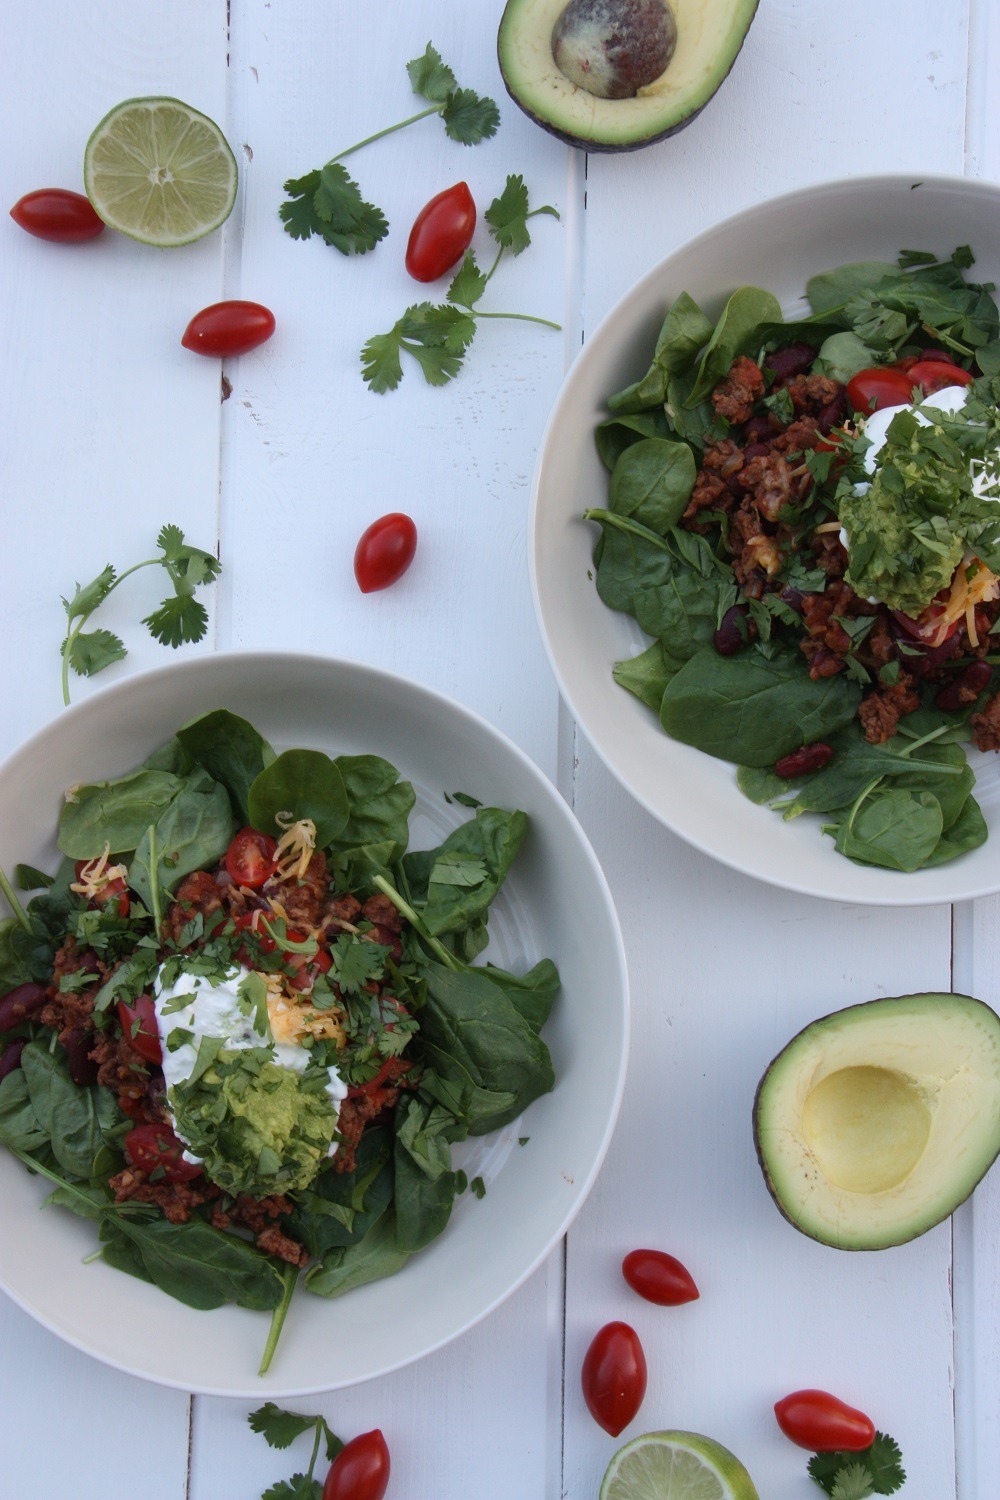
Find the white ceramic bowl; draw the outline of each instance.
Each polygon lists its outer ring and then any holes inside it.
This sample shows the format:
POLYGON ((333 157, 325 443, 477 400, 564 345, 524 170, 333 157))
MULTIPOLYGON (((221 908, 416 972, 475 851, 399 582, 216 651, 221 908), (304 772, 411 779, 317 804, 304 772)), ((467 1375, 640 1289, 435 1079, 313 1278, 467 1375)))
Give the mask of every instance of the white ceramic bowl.
POLYGON ((564 800, 526 756, 482 719, 434 692, 384 672, 343 661, 292 654, 210 655, 128 680, 68 710, 0 767, 0 866, 10 871, 18 860, 52 870, 59 859, 53 837, 64 788, 126 772, 194 715, 222 705, 251 720, 278 750, 295 746, 383 755, 414 785, 418 800, 411 818, 411 848, 430 847, 470 813, 444 801, 444 792, 464 791, 492 804, 527 811, 530 833, 491 914, 490 959, 521 970, 547 954, 559 967, 563 985, 543 1035, 553 1055, 557 1086, 503 1131, 473 1144, 462 1165, 487 1182, 483 1200, 463 1195, 444 1234, 395 1276, 329 1301, 301 1291, 296 1294, 269 1375, 256 1376, 269 1318, 235 1308, 198 1312, 101 1263, 82 1263, 97 1241, 93 1226, 55 1207, 38 1212, 46 1186, 0 1148, 0 1284, 28 1313, 77 1347, 123 1370, 186 1390, 263 1399, 347 1386, 402 1366, 444 1344, 484 1317, 524 1281, 556 1245, 586 1197, 607 1147, 619 1105, 627 1054, 628 1006, 624 953, 612 899, 594 855, 564 800))
POLYGON ((649 642, 634 620, 603 605, 591 577, 596 528, 580 519, 584 508, 607 506, 607 476, 595 449, 593 429, 607 414, 606 397, 645 372, 666 308, 685 289, 715 317, 738 284, 756 284, 776 294, 787 317, 808 314, 804 285, 817 272, 856 260, 894 260, 902 249, 927 249, 947 257, 958 244, 970 244, 976 256, 975 279, 1000 282, 1000 186, 974 180, 893 176, 844 181, 807 188, 751 208, 701 234, 655 267, 621 300, 590 337, 570 372, 546 430, 535 474, 530 562, 536 610, 552 666, 570 709, 607 767, 654 816, 701 850, 743 872, 785 888, 848 902, 905 906, 968 899, 1000 890, 1000 767, 995 756, 969 750, 977 781, 975 792, 992 832, 984 845, 947 866, 905 874, 856 865, 837 853, 812 815, 785 824, 775 812, 747 801, 736 787, 734 767, 672 740, 662 731, 654 713, 612 679, 614 661, 638 654, 649 642))

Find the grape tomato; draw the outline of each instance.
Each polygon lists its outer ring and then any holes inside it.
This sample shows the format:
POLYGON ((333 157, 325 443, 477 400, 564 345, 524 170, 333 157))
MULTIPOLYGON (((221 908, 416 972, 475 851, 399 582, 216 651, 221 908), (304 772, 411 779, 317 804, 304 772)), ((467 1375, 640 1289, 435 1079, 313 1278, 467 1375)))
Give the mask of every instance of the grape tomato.
POLYGON ((274 315, 267 307, 251 301, 231 300, 213 304, 201 310, 190 321, 181 339, 182 345, 193 352, 210 357, 229 357, 246 353, 267 341, 273 334, 276 326, 274 315))
POLYGON ((410 517, 402 513, 390 513, 374 521, 362 534, 355 551, 354 570, 357 583, 362 592, 367 593, 387 588, 399 580, 411 565, 416 551, 417 533, 415 525, 410 517))
POLYGON ((86 196, 72 191, 56 188, 34 190, 21 197, 10 210, 10 215, 16 224, 31 235, 51 242, 71 244, 84 242, 94 238, 104 230, 105 225, 86 196))
POLYGON ((421 282, 430 282, 440 278, 457 263, 470 245, 476 225, 476 206, 467 184, 463 180, 435 196, 419 212, 410 233, 405 256, 406 269, 412 278, 421 282))

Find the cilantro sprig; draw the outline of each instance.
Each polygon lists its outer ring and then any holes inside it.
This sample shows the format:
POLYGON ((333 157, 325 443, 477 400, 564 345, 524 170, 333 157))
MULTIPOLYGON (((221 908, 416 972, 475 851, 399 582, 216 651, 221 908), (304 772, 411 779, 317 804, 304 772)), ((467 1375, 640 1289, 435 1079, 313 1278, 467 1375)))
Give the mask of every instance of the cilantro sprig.
POLYGON ((816 1484, 833 1500, 865 1500, 871 1496, 892 1494, 904 1484, 906 1477, 901 1461, 901 1451, 894 1439, 878 1431, 869 1448, 859 1451, 838 1451, 815 1453, 808 1463, 808 1472, 816 1484))
POLYGON ((287 233, 296 239, 308 239, 314 234, 345 255, 368 253, 388 233, 388 222, 380 207, 364 200, 359 186, 342 165, 344 159, 374 142, 429 117, 439 115, 450 138, 464 145, 474 145, 494 135, 500 122, 496 102, 459 86, 453 72, 430 42, 423 54, 406 64, 413 93, 429 101, 428 107, 401 121, 376 132, 335 155, 323 167, 285 182, 284 189, 290 196, 278 209, 287 233))
POLYGON ((559 331, 560 325, 548 319, 522 313, 482 310, 478 305, 506 252, 517 257, 531 242, 528 219, 543 214, 558 218, 558 211, 549 204, 532 209, 522 176, 508 175, 503 191, 493 200, 484 215, 490 233, 498 248, 490 270, 482 271, 473 252, 469 251, 451 282, 443 304, 420 303, 409 306, 389 331, 370 338, 361 350, 362 377, 377 395, 397 388, 404 374, 400 355, 405 352, 415 359, 429 385, 444 385, 458 374, 481 319, 510 319, 533 322, 559 331))
POLYGON ((321 1443, 325 1445, 327 1459, 332 1462, 344 1445, 321 1415, 310 1416, 281 1409, 274 1402, 268 1402, 248 1415, 248 1422, 253 1431, 262 1435, 270 1446, 276 1449, 286 1449, 299 1437, 307 1433, 313 1433, 313 1444, 310 1462, 306 1471, 292 1475, 290 1479, 279 1481, 264 1492, 260 1500, 321 1500, 323 1484, 312 1476, 321 1448, 321 1443))
POLYGON ((93 614, 126 578, 145 567, 163 567, 173 588, 161 605, 142 621, 156 640, 175 648, 184 642, 195 642, 203 638, 209 621, 205 607, 195 596, 196 588, 217 578, 221 566, 215 556, 187 543, 180 527, 165 524, 157 538, 158 555, 136 563, 119 574, 110 563, 87 585, 76 584, 74 596, 62 600, 68 619, 67 634, 61 646, 63 703, 69 705, 69 668, 81 676, 91 676, 126 656, 127 648, 119 637, 107 629, 85 630, 93 614))

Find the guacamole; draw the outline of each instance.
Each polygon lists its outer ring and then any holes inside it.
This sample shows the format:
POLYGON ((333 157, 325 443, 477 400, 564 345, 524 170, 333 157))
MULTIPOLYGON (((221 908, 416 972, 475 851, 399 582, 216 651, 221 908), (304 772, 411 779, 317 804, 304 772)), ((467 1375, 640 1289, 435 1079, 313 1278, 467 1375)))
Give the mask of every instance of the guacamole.
POLYGON ((870 485, 851 486, 838 499, 839 518, 849 539, 847 582, 860 597, 874 599, 910 616, 918 616, 949 583, 965 555, 977 550, 988 524, 994 547, 999 516, 990 517, 984 506, 996 506, 975 493, 969 460, 960 439, 969 426, 960 417, 934 412, 934 423, 921 423, 913 411, 903 409, 890 422, 870 485))
POLYGON ((220 1051, 212 1064, 198 1078, 175 1085, 168 1094, 177 1133, 186 1141, 192 1154, 203 1160, 207 1177, 229 1193, 260 1197, 303 1189, 313 1180, 329 1156, 339 1112, 327 1091, 327 1071, 318 1069, 302 1074, 273 1062, 265 1048, 220 1051))

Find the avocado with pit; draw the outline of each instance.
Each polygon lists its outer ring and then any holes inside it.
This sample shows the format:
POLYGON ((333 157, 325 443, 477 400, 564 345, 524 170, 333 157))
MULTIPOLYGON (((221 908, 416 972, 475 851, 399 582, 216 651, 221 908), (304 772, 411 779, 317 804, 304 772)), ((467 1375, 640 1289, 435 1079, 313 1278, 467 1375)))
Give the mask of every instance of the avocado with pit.
POLYGON ((691 122, 717 91, 735 61, 756 12, 758 0, 567 0, 507 0, 497 36, 501 75, 512 98, 537 123, 570 145, 593 151, 632 150, 671 135, 691 122))
POLYGON ((857 1004, 813 1022, 792 1039, 769 1066, 758 1087, 753 1110, 754 1141, 767 1186, 783 1215, 806 1235, 840 1249, 873 1250, 909 1242, 949 1216, 968 1197, 1000 1153, 1000 1018, 986 1003, 957 993, 924 993, 857 1004))

